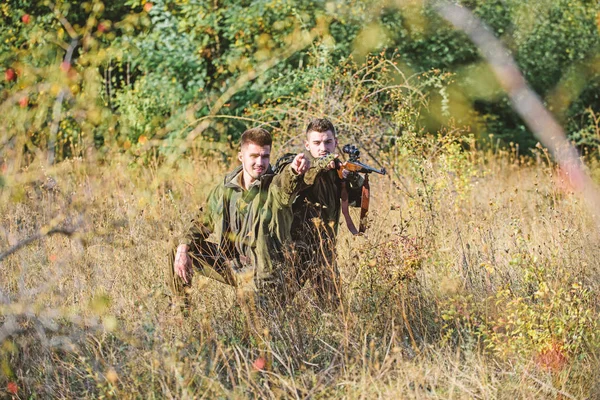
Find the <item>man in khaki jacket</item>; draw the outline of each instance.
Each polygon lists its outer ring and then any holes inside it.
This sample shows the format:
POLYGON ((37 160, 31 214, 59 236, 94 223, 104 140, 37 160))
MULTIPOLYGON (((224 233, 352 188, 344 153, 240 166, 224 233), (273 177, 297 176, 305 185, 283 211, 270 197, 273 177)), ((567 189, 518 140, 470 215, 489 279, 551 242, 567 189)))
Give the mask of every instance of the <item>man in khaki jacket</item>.
MULTIPOLYGON (((282 301, 287 303, 308 280, 312 280, 321 304, 325 306, 338 306, 341 296, 340 280, 335 255, 336 241, 341 211, 342 181, 337 172, 337 157, 335 153, 337 145, 336 131, 329 119, 313 119, 307 126, 304 158, 309 166, 296 189, 297 196, 292 201, 291 207, 265 207, 261 218, 260 235, 262 239, 258 246, 265 246, 267 250, 260 253, 271 255, 259 260, 263 265, 260 269, 264 276, 261 280, 265 283, 272 282, 277 295, 285 297, 282 301)), ((346 183, 349 204, 359 207, 364 179, 357 173, 349 173, 344 169, 343 178, 346 183)), ((293 156, 278 162, 279 168, 284 169, 293 163, 293 156)))
POLYGON ((292 162, 275 175, 269 165, 272 141, 271 135, 261 127, 245 131, 242 135, 238 157, 242 164, 231 172, 210 192, 205 207, 180 239, 177 248, 170 255, 168 281, 174 294, 184 301, 185 307, 189 305, 187 293, 192 282, 192 276, 197 273, 235 287, 243 291, 256 291, 256 279, 262 275, 256 271, 257 258, 263 259, 270 255, 261 252, 267 248, 261 245, 258 235, 259 217, 268 198, 268 208, 289 208, 302 184, 302 176, 307 170, 309 166, 304 154, 297 154, 292 162))

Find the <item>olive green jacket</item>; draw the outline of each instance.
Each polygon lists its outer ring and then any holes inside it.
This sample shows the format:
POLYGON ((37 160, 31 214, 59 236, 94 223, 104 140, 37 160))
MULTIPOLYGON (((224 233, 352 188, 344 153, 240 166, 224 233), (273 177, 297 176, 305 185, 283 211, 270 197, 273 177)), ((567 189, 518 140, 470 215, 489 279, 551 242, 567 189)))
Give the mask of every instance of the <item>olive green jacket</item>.
MULTIPOLYGON (((322 237, 327 237, 335 242, 341 210, 341 181, 336 170, 328 170, 327 166, 335 157, 329 156, 318 159, 313 158, 309 153, 305 153, 305 157, 312 163, 309 169, 296 184, 293 191, 294 198, 286 203, 278 201, 281 196, 277 195, 278 187, 272 185, 271 196, 265 202, 260 220, 257 239, 253 247, 257 268, 257 277, 259 281, 267 282, 275 278, 274 269, 278 266, 284 266, 282 262, 291 243, 299 243, 312 244, 319 243, 322 237)), ((352 205, 360 204, 360 196, 363 179, 357 174, 350 180, 349 201, 352 205)))
MULTIPOLYGON (((207 199, 205 207, 201 209, 198 217, 193 220, 185 234, 180 239, 180 244, 191 244, 194 239, 202 236, 202 232, 210 233, 208 240, 219 245, 221 254, 232 261, 236 269, 235 273, 254 276, 257 256, 256 251, 260 217, 267 201, 270 208, 290 208, 293 200, 302 184, 302 178, 293 171, 290 165, 285 165, 278 174, 274 174, 271 168, 262 176, 246 191, 242 186, 239 178, 242 171, 241 166, 225 176, 224 180, 212 189, 207 199)), ((268 254, 261 253, 259 257, 268 257, 268 254)))
MULTIPOLYGON (((307 240, 306 235, 334 240, 337 235, 341 210, 342 181, 339 177, 337 170, 315 170, 314 175, 307 174, 304 180, 306 185, 293 202, 294 219, 291 226, 292 240, 307 240), (322 224, 324 229, 314 223, 314 219, 318 220, 317 224, 322 224)), ((360 206, 362 187, 364 180, 359 174, 355 173, 348 176, 347 183, 349 206, 360 206)), ((309 152, 304 155, 313 163, 320 161, 312 157, 309 152)))

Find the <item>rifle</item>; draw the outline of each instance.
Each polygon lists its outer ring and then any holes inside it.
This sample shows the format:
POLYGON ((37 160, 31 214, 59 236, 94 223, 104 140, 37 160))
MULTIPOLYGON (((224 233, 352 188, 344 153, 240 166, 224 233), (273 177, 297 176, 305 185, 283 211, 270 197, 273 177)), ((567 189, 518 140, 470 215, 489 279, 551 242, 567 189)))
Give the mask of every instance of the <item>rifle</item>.
POLYGON ((338 160, 337 170, 339 175, 340 179, 344 179, 343 176, 343 170, 347 170, 351 172, 358 172, 367 174, 372 173, 377 173, 382 175, 386 175, 386 171, 385 168, 379 169, 369 166, 363 163, 359 159, 360 155, 360 151, 355 145, 347 144, 342 147, 342 152, 349 155, 348 160, 343 162, 338 160))
POLYGON ((368 177, 370 173, 377 173, 383 175, 387 174, 385 168, 377 169, 369 166, 363 163, 359 160, 360 152, 356 146, 349 144, 345 144, 342 149, 343 153, 349 154, 348 160, 343 162, 339 160, 335 161, 338 175, 342 181, 342 190, 341 194, 342 206, 342 211, 348 228, 353 235, 358 235, 366 232, 367 222, 367 216, 369 204, 370 193, 370 189, 368 177), (361 207, 359 230, 357 230, 350 216, 348 208, 348 193, 346 185, 346 181, 343 176, 343 170, 347 170, 351 172, 358 172, 365 173, 364 182, 362 186, 361 207))

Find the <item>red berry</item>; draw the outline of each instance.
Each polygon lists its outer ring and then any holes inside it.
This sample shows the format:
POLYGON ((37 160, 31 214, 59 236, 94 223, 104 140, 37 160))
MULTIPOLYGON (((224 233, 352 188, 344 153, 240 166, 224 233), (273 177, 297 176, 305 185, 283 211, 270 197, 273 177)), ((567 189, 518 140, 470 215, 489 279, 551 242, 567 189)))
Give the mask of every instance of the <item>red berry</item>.
POLYGON ((5 80, 9 82, 10 82, 16 79, 16 75, 15 71, 11 68, 7 68, 5 72, 5 80))
POLYGON ((29 14, 24 14, 21 18, 21 19, 24 24, 28 24, 30 22, 30 18, 31 18, 29 14))
POLYGON ((20 98, 18 102, 21 108, 23 108, 27 107, 28 103, 28 97, 25 96, 25 97, 20 98))
POLYGON ((258 357, 253 363, 252 365, 255 370, 259 371, 263 370, 266 364, 266 360, 264 358, 260 357, 258 357))
POLYGON ((18 391, 18 387, 16 383, 14 382, 8 382, 7 387, 7 391, 12 394, 15 395, 16 395, 18 391))
POLYGON ((147 4, 144 4, 143 8, 145 12, 150 12, 151 8, 152 10, 153 4, 149 2, 145 3, 147 4))

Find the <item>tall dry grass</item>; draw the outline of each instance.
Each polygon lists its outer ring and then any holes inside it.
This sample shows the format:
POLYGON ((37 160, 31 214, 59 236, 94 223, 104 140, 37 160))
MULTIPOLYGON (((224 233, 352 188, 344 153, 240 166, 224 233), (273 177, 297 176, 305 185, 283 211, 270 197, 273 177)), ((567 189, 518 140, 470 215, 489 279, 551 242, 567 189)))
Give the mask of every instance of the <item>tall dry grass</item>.
POLYGON ((34 164, 7 179, 0 193, 0 248, 2 252, 39 233, 41 237, 0 261, 1 397, 38 398, 444 398, 600 398, 598 315, 599 234, 587 209, 568 187, 568 177, 558 176, 541 149, 538 158, 522 158, 511 150, 477 149, 471 140, 451 133, 441 137, 408 136, 381 157, 392 172, 389 177, 372 177, 371 225, 366 236, 353 237, 341 226, 338 254, 343 280, 344 303, 339 311, 320 311, 310 285, 301 291, 287 310, 266 321, 263 333, 249 333, 232 288, 200 278, 194 281, 192 314, 186 319, 173 307, 163 282, 169 240, 185 226, 205 197, 208 190, 231 165, 194 153, 173 165, 138 162, 118 155, 101 165, 80 159, 63 162, 50 172, 34 164), (47 234, 51 228, 65 228, 73 234, 47 234))

